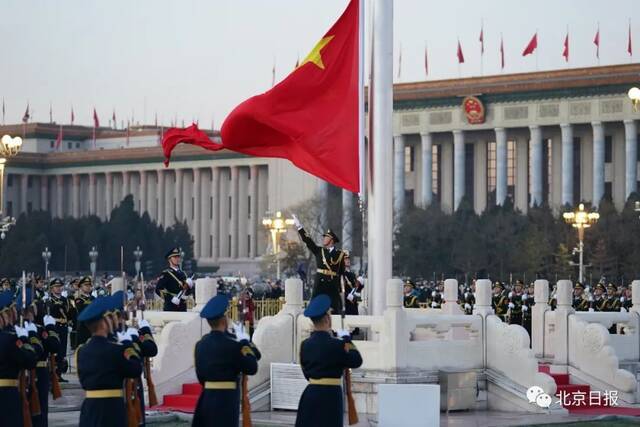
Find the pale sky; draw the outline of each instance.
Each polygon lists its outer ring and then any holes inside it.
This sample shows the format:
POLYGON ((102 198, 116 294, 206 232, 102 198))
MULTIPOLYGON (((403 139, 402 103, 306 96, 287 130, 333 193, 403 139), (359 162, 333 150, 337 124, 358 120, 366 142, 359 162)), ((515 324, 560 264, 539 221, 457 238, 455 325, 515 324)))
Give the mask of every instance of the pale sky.
MULTIPOLYGON (((55 122, 69 123, 72 104, 78 124, 92 124, 91 111, 95 105, 102 124, 106 125, 115 108, 118 123, 134 116, 137 122, 153 123, 155 113, 166 126, 174 117, 186 123, 198 118, 201 127, 219 126, 233 107, 246 98, 270 89, 275 58, 277 81, 292 71, 298 57, 303 58, 346 7, 346 0, 0 0, 0 50, 1 54, 0 95, 6 102, 6 123, 19 122, 29 101, 32 111, 32 121, 48 122, 51 102, 55 122)), ((402 45, 402 82, 424 80, 424 46, 428 42, 430 80, 481 75, 479 34, 482 21, 485 34, 484 75, 500 73, 499 54, 500 32, 504 35, 506 63, 504 73, 536 71, 536 55, 523 58, 521 52, 537 28, 539 40, 537 70, 597 65, 593 40, 599 22, 601 40, 600 65, 631 62, 626 50, 629 19, 634 43, 634 61, 640 59, 640 0, 396 0, 394 15, 394 77, 397 73, 399 45, 402 45), (567 26, 570 34, 570 61, 568 66, 561 55, 567 26), (456 51, 458 37, 462 45, 466 62, 458 68, 456 51)))

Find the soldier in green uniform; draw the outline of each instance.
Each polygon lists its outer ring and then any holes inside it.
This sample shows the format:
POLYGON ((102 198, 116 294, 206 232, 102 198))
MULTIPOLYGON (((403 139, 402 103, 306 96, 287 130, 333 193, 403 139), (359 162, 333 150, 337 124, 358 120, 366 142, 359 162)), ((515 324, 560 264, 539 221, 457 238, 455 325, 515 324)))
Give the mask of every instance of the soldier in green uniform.
POLYGON ((69 301, 63 293, 63 284, 60 279, 56 278, 51 281, 49 286, 50 294, 48 305, 48 312, 56 321, 55 329, 58 335, 60 342, 60 350, 56 355, 56 363, 57 373, 60 382, 69 382, 61 377, 67 371, 68 365, 66 357, 68 337, 68 328, 69 322, 73 317, 73 307, 69 301))
POLYGON ((319 246, 310 238, 297 217, 292 215, 294 222, 303 241, 315 257, 317 267, 314 286, 312 293, 312 297, 322 294, 328 295, 331 300, 331 306, 335 313, 340 313, 342 310, 342 301, 340 296, 341 288, 340 280, 345 271, 344 252, 335 246, 340 241, 337 235, 330 229, 323 234, 323 241, 322 246, 319 246))
POLYGON ((585 289, 583 283, 577 282, 574 287, 573 308, 577 311, 589 311, 590 306, 590 302, 585 294, 584 289, 585 289))
POLYGON ((603 283, 599 283, 595 285, 593 301, 591 301, 591 306, 590 308, 594 311, 599 312, 603 312, 608 310, 606 306, 607 300, 604 296, 605 291, 606 291, 605 287, 603 283))
POLYGON ((75 299, 75 316, 74 326, 76 339, 74 348, 85 343, 90 338, 90 333, 85 324, 77 321, 77 318, 86 307, 95 299, 92 294, 92 287, 93 289, 92 278, 89 276, 83 276, 78 283, 79 288, 78 293, 75 299))
POLYGON ((300 399, 296 420, 295 427, 343 427, 344 410, 343 401, 342 376, 345 369, 361 367, 362 357, 351 341, 351 337, 347 331, 341 330, 337 331, 337 339, 332 334, 330 299, 327 295, 319 295, 311 300, 303 314, 312 320, 314 329, 310 336, 301 343, 300 352, 300 362, 303 374, 309 382, 300 399))
POLYGON ((413 281, 407 280, 404 285, 403 292, 404 293, 403 300, 403 306, 406 308, 419 308, 419 304, 417 296, 415 294, 413 281))
POLYGON ((621 307, 620 297, 617 294, 617 287, 613 283, 609 283, 607 287, 605 309, 604 311, 615 312, 619 312, 621 307))
POLYGON ((187 307, 185 299, 190 294, 194 284, 192 279, 188 277, 180 268, 181 250, 176 247, 167 252, 165 256, 169 264, 168 268, 163 271, 157 283, 155 291, 164 301, 163 311, 186 311, 187 307))
POLYGON ((508 310, 508 300, 507 296, 504 291, 504 285, 500 281, 496 281, 493 287, 492 308, 497 316, 505 322, 508 310))
POLYGON ((508 307, 510 310, 509 323, 512 324, 523 325, 523 298, 524 294, 523 291, 524 283, 518 279, 515 284, 514 289, 508 293, 508 307))

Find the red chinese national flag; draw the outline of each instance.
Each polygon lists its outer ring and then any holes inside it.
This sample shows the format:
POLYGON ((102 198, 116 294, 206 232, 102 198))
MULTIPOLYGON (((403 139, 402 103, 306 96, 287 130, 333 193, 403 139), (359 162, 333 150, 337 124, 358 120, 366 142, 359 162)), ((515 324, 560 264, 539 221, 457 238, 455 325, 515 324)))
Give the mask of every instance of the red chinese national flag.
POLYGON ((353 192, 359 192, 359 0, 351 0, 343 14, 294 71, 281 82, 265 93, 250 98, 236 107, 225 120, 221 128, 222 144, 215 144, 205 139, 197 128, 188 131, 185 139, 170 130, 165 133, 163 147, 168 160, 172 148, 178 143, 184 142, 199 145, 211 150, 227 149, 253 156, 286 158, 300 168, 328 182, 353 192))
POLYGON ((458 40, 457 53, 457 58, 459 63, 464 63, 464 57, 460 42, 458 40))
POLYGON ((533 53, 536 50, 537 46, 537 32, 536 32, 528 44, 525 48, 522 54, 522 56, 526 56, 533 53))
POLYGON ((562 56, 564 57, 566 62, 570 61, 569 60, 569 35, 568 32, 564 41, 563 50, 562 56))

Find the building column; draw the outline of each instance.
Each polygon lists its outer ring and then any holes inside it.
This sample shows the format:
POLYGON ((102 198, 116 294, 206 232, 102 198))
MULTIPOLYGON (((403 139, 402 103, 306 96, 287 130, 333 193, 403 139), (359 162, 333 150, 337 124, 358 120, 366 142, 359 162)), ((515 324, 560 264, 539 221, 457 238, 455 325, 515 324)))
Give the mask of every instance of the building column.
POLYGON ((166 174, 163 169, 159 169, 156 171, 157 175, 157 188, 156 186, 157 194, 158 205, 157 214, 157 223, 161 226, 166 226, 165 207, 165 180, 166 174))
POLYGON ((605 171, 605 142, 604 127, 601 122, 592 122, 593 142, 593 193, 592 202, 594 206, 598 207, 604 195, 605 181, 604 169, 605 171))
POLYGON ((421 183, 421 205, 423 209, 431 205, 433 197, 432 186, 432 136, 430 132, 421 133, 421 148, 422 160, 421 183))
POLYGON ((40 202, 40 209, 43 211, 49 211, 49 187, 48 189, 49 177, 46 175, 41 175, 40 178, 41 191, 40 202))
POLYGON ((247 236, 249 235, 248 219, 249 213, 248 196, 249 198, 249 170, 247 167, 239 168, 238 177, 238 200, 237 204, 238 208, 238 258, 244 258, 248 257, 249 251, 249 245, 247 236))
POLYGON ((225 167, 219 171, 219 219, 218 224, 219 230, 219 234, 218 238, 219 244, 218 254, 219 258, 230 258, 230 236, 232 235, 230 227, 232 219, 230 207, 231 187, 230 183, 231 177, 231 167, 225 167))
POLYGON ((21 193, 20 203, 21 201, 20 209, 20 213, 26 213, 27 211, 28 185, 28 181, 29 175, 27 174, 22 174, 21 177, 21 185, 20 189, 21 193))
POLYGON ((402 134, 393 136, 394 148, 394 200, 394 225, 397 226, 405 207, 405 138, 402 134))
POLYGON ((342 191, 342 248, 351 252, 353 249, 353 193, 344 189, 342 191))
POLYGON ((230 192, 229 190, 231 200, 230 225, 231 246, 230 244, 231 255, 230 258, 238 258, 238 195, 239 173, 239 167, 235 166, 231 166, 230 192))
POLYGON ((186 221, 188 225, 190 230, 192 230, 194 216, 191 208, 195 204, 195 200, 192 205, 193 191, 193 180, 195 177, 192 170, 187 170, 191 172, 183 175, 183 186, 184 186, 181 197, 182 203, 182 220, 186 221), (187 177, 188 179, 184 178, 187 177))
POLYGON ((535 125, 529 127, 530 131, 531 155, 531 206, 539 206, 543 204, 543 152, 542 133, 540 127, 535 125))
POLYGON ((507 196, 507 186, 508 182, 507 177, 507 136, 505 128, 495 128, 496 140, 496 205, 500 206, 504 204, 507 196))
POLYGON ((516 139, 515 150, 516 159, 515 194, 515 207, 523 213, 526 213, 528 208, 528 197, 529 191, 528 174, 529 170, 528 165, 529 152, 528 139, 520 137, 516 139))
POLYGON ((80 217, 80 174, 73 174, 72 177, 72 214, 75 219, 80 217))
POLYGON ((113 203, 114 198, 113 195, 113 174, 110 172, 106 172, 105 175, 105 217, 107 220, 110 219, 110 215, 113 208, 114 208, 113 203))
POLYGON ((220 192, 219 188, 220 176, 220 169, 217 167, 211 167, 211 187, 212 207, 210 227, 210 232, 212 242, 211 249, 211 259, 216 260, 219 256, 220 252, 219 251, 220 225, 220 192))
POLYGON ((64 188, 64 175, 56 175, 56 209, 58 218, 64 218, 64 206, 63 202, 64 188))
POLYGON ((193 222, 194 246, 194 254, 195 258, 200 258, 201 254, 202 239, 201 226, 201 186, 201 171, 198 167, 192 170, 194 175, 193 196, 194 203, 193 222))
POLYGON ((561 201, 562 205, 573 205, 573 168, 574 164, 573 153, 573 129, 571 124, 561 124, 562 156, 562 197, 561 201))
POLYGON ((625 203, 631 193, 637 192, 637 164, 638 160, 637 147, 638 143, 637 126, 635 120, 624 120, 625 136, 625 185, 625 203))
POLYGON ((257 227, 260 216, 258 214, 258 190, 259 170, 257 165, 252 165, 250 168, 250 190, 249 188, 251 202, 250 207, 250 236, 251 234, 249 253, 249 258, 255 258, 257 255, 257 227))
POLYGON ((126 198, 130 193, 131 195, 130 184, 130 175, 128 171, 123 171, 122 174, 122 199, 126 198))
POLYGON ((258 197, 257 220, 259 225, 259 229, 257 239, 257 249, 256 254, 259 256, 266 252, 267 242, 268 236, 266 230, 262 229, 261 220, 265 215, 268 209, 268 201, 269 187, 268 183, 269 179, 269 168, 266 166, 260 166, 258 169, 259 182, 258 180, 258 197))
POLYGON ((465 143, 464 132, 460 130, 453 130, 454 148, 454 211, 458 209, 460 203, 465 194, 465 143))
POLYGON ((89 215, 96 215, 96 204, 97 200, 96 193, 96 173, 89 173, 89 215))
POLYGON ((183 169, 176 169, 175 172, 175 215, 177 222, 183 222, 183 211, 182 207, 183 193, 183 169))
POLYGON ((147 172, 143 170, 144 171, 140 171, 140 184, 139 188, 140 208, 140 215, 142 216, 147 210, 147 204, 148 200, 147 193, 148 195, 147 188, 147 172))

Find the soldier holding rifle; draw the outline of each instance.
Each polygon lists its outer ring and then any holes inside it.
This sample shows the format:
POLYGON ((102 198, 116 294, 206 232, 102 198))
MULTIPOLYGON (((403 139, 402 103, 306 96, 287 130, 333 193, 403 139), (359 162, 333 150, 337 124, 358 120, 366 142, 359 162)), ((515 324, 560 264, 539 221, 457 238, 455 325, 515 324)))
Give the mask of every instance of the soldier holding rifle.
POLYGON ((163 311, 181 311, 183 312, 187 310, 186 302, 185 300, 193 288, 193 280, 187 277, 185 273, 180 269, 181 253, 180 248, 173 248, 165 255, 169 265, 168 268, 163 271, 157 283, 155 292, 164 300, 163 311))

